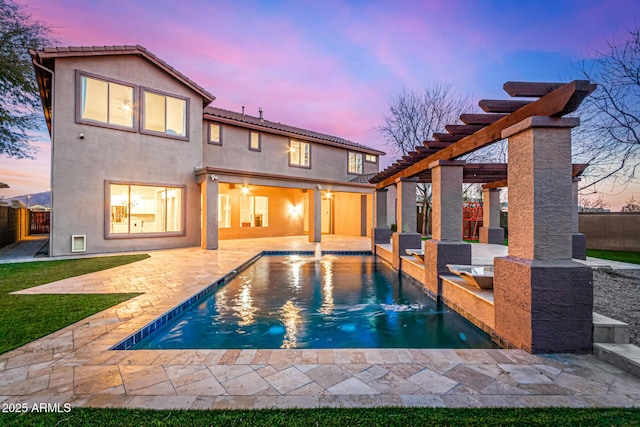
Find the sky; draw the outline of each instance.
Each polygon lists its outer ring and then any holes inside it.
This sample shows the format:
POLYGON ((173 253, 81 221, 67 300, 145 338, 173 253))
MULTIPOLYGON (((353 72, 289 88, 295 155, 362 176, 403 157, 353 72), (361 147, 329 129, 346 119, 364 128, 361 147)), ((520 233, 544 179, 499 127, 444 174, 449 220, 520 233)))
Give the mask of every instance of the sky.
MULTIPOLYGON (((475 99, 508 99, 501 86, 507 81, 570 81, 579 77, 574 64, 606 49, 606 41, 624 36, 640 17, 640 0, 487 0, 369 1, 325 0, 319 1, 191 0, 179 2, 164 0, 14 0, 36 19, 50 25, 60 46, 142 45, 216 96, 213 106, 258 115, 258 108, 263 108, 266 119, 341 137, 391 153, 382 160, 382 167, 396 160, 376 129, 382 122, 391 101, 404 89, 420 91, 437 83, 448 83, 461 95, 475 99)), ((8 197, 49 190, 50 144, 47 132, 37 134, 38 156, 33 160, 0 158, 0 179, 12 188, 0 190, 0 196, 8 197)), ((640 185, 622 189, 599 187, 611 209, 616 211, 631 195, 640 200, 640 185)))

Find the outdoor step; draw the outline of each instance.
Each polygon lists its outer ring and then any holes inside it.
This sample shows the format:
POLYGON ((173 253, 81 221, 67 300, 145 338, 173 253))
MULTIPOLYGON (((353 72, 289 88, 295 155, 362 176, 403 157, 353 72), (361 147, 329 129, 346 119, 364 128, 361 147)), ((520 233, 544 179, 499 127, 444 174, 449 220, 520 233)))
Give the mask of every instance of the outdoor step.
POLYGON ((640 377, 640 348, 632 344, 614 344, 594 343, 593 352, 596 357, 636 376, 640 377))
POLYGON ((594 343, 628 344, 630 335, 629 330, 629 325, 625 323, 608 317, 594 312, 593 315, 593 339, 594 343))

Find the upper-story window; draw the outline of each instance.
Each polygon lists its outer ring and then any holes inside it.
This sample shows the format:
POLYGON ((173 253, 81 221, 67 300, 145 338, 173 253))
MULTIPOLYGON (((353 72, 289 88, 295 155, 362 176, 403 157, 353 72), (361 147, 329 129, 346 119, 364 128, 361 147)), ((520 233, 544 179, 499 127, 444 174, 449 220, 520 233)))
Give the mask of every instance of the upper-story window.
POLYGON ((249 138, 249 150, 254 151, 261 151, 261 137, 260 133, 252 131, 250 131, 249 138))
POLYGON ((143 91, 143 122, 141 132, 148 133, 182 139, 188 139, 187 128, 188 119, 187 115, 188 107, 188 99, 187 99, 145 89, 143 91))
POLYGON ((351 152, 351 150, 348 154, 348 173, 353 174, 363 174, 363 153, 351 152))
POLYGON ((289 157, 289 162, 290 166, 294 166, 310 168, 311 162, 310 164, 311 149, 309 143, 296 140, 290 140, 289 157))
POLYGON ((365 162, 372 163, 377 163, 378 161, 378 157, 377 155, 369 154, 365 154, 365 162))
POLYGON ((80 123, 91 124, 128 130, 135 130, 134 110, 135 100, 135 86, 83 73, 78 71, 77 76, 79 101, 76 111, 76 121, 80 123))
POLYGON ((208 140, 209 144, 218 145, 222 145, 222 126, 218 124, 214 123, 210 123, 209 126, 209 138, 208 140))

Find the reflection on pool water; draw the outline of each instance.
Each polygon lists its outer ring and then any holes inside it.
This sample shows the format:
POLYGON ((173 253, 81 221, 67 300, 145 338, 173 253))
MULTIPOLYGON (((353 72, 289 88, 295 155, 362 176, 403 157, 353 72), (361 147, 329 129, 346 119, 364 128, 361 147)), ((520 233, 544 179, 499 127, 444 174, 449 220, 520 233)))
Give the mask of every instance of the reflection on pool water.
POLYGON ((228 283, 134 346, 134 349, 254 349, 303 348, 494 348, 490 337, 446 306, 431 299, 412 283, 403 279, 387 265, 371 256, 340 256, 326 255, 320 258, 293 256, 264 256, 228 283))

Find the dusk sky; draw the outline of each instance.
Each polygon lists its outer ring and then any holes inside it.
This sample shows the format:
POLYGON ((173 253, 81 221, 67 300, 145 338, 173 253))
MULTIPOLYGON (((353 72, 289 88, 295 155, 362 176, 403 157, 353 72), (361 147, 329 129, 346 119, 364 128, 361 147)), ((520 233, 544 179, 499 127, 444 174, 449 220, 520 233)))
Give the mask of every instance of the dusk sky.
MULTIPOLYGON (((33 17, 50 25, 60 46, 140 44, 218 97, 211 105, 239 112, 244 105, 248 114, 257 115, 261 106, 267 119, 338 136, 388 152, 382 166, 396 159, 374 128, 380 124, 391 100, 405 88, 419 90, 437 83, 450 83, 459 93, 477 100, 484 98, 508 98, 501 85, 507 81, 570 81, 580 77, 573 66, 579 59, 593 55, 594 50, 606 50, 606 40, 623 37, 640 19, 640 0, 606 0, 494 1, 484 0, 376 1, 246 1, 84 0, 17 0, 33 17)), ((47 134, 43 132, 37 144, 39 152, 36 160, 11 160, 0 156, 0 180, 12 187, 0 191, 5 197, 49 190, 50 144, 47 134)), ((640 187, 630 187, 623 195, 605 197, 613 211, 632 195, 640 199, 640 187)))

